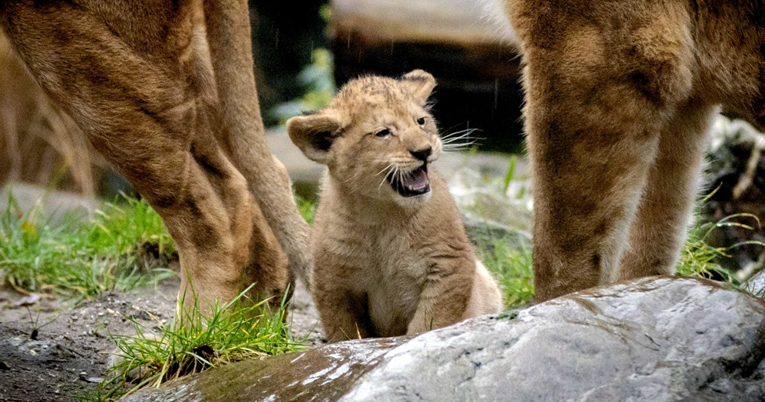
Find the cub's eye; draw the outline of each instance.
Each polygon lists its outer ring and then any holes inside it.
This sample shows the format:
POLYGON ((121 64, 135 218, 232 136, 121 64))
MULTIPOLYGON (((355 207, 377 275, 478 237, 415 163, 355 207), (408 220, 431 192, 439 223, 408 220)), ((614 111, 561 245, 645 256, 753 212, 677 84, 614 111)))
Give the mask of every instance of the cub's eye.
POLYGON ((421 126, 424 126, 426 122, 426 117, 421 117, 417 119, 417 123, 421 126))
POLYGON ((380 131, 375 134, 378 137, 384 137, 388 136, 392 134, 390 130, 386 128, 380 131))

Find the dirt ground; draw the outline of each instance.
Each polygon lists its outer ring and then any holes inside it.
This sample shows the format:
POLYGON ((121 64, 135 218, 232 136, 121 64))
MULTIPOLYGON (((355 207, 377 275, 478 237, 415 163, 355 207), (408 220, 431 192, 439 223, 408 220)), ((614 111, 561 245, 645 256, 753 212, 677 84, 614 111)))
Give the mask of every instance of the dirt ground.
MULTIPOLYGON (((126 292, 109 292, 75 306, 61 298, 28 296, 6 288, 0 288, 0 402, 21 401, 74 401, 89 390, 94 390, 106 374, 106 363, 115 344, 108 334, 134 334, 133 324, 124 317, 131 316, 150 330, 157 330, 157 324, 149 315, 154 315, 164 322, 169 322, 173 319, 178 279, 163 281, 157 288, 141 288, 126 292)), ((290 318, 295 339, 306 339, 307 345, 321 344, 322 337, 318 314, 305 287, 298 283, 291 308, 290 318)))

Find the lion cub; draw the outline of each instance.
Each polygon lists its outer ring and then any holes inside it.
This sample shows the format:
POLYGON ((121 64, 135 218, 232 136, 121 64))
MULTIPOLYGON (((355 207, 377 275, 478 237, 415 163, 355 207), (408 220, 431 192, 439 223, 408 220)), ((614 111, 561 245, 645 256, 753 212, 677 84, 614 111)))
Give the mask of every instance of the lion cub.
POLYGON ((474 253, 444 179, 429 166, 443 150, 434 119, 428 111, 427 99, 437 83, 427 71, 415 70, 398 79, 370 76, 351 81, 342 88, 327 108, 312 114, 291 118, 287 123, 290 138, 310 159, 328 166, 322 185, 321 198, 316 214, 312 242, 315 266, 312 276, 312 292, 322 320, 327 339, 331 342, 360 337, 393 336, 418 333, 452 324, 470 317, 499 312, 502 307, 501 293, 495 281, 474 253))

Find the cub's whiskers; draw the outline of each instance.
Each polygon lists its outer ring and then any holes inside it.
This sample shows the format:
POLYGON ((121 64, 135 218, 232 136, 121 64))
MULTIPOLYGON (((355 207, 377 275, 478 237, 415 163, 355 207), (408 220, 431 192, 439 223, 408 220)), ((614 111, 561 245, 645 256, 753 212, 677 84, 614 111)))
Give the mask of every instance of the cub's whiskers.
POLYGON ((442 150, 445 152, 452 152, 461 151, 467 149, 478 141, 478 137, 472 137, 473 132, 480 131, 479 129, 465 129, 453 133, 447 134, 442 137, 442 150))
POLYGON ((394 169, 394 165, 391 161, 384 169, 380 171, 377 175, 379 175, 384 172, 385 172, 385 174, 382 179, 379 185, 378 186, 378 191, 386 180, 388 179, 392 172, 393 167, 394 169))

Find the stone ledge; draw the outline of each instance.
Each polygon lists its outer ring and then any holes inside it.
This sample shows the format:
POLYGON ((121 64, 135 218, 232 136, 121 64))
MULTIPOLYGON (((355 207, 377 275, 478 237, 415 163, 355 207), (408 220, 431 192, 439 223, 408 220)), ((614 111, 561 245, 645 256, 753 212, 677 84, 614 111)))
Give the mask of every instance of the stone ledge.
POLYGON ((309 351, 238 363, 170 382, 159 389, 146 389, 128 397, 125 401, 277 401, 281 400, 404 401, 461 401, 472 400, 546 401, 555 400, 600 401, 622 400, 643 401, 705 400, 758 401, 765 399, 765 302, 746 293, 726 289, 714 282, 694 279, 658 277, 575 293, 519 311, 511 311, 492 317, 481 317, 412 338, 351 341, 317 348, 309 351))

